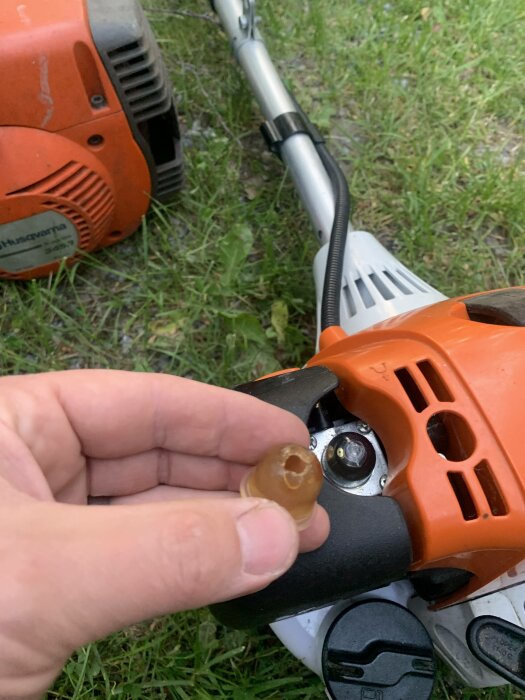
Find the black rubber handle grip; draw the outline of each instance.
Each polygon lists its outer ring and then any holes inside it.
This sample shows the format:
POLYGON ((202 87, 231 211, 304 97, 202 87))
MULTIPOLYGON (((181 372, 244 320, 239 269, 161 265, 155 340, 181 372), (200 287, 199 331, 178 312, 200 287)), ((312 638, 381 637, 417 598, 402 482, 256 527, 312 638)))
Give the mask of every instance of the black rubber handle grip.
POLYGON ((381 496, 369 497, 346 494, 325 481, 319 502, 328 510, 331 522, 331 531, 327 542, 318 550, 300 555, 291 569, 279 579, 262 591, 231 601, 212 606, 212 612, 220 621, 232 627, 243 628, 267 623, 339 600, 368 590, 372 590, 405 577, 412 560, 411 543, 406 523, 397 502, 390 498, 381 496))

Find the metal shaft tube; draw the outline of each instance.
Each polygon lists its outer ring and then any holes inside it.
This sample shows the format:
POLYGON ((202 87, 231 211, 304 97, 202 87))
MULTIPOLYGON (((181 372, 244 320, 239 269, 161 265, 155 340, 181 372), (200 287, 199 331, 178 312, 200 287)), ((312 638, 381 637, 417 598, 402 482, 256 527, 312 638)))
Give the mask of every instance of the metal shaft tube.
MULTIPOLYGON (((234 53, 250 84, 265 119, 272 120, 283 113, 295 111, 294 104, 275 68, 260 34, 255 25, 254 17, 249 18, 248 7, 254 8, 254 1, 248 2, 240 0, 214 0, 214 5, 223 26, 231 42, 234 53)), ((289 169, 300 197, 310 217, 321 244, 329 242, 334 216, 334 195, 329 177, 310 137, 305 134, 295 134, 284 142, 281 151, 282 157, 289 169)))

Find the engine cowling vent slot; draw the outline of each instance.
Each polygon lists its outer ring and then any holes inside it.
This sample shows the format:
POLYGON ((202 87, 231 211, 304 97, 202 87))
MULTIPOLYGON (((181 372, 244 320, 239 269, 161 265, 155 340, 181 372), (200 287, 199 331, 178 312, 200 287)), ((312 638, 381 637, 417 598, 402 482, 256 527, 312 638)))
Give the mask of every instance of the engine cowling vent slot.
POLYGON ((431 361, 427 360, 423 360, 416 363, 419 370, 424 377, 430 388, 439 402, 453 402, 454 398, 449 388, 441 375, 431 361))
POLYGON ((476 475, 486 498, 493 516, 503 516, 508 514, 508 509, 501 491, 488 462, 484 460, 473 469, 476 475))
POLYGON ((404 390, 414 409, 420 414, 429 404, 409 369, 407 368, 400 368, 394 371, 397 378, 404 390))
POLYGON ((170 85, 163 63, 157 56, 146 36, 136 41, 108 52, 108 57, 112 64, 116 77, 120 84, 123 95, 135 120, 139 123, 169 111, 172 101, 170 85))
POLYGON ((464 520, 468 521, 478 519, 478 514, 477 509, 464 475, 462 472, 455 472, 451 471, 447 473, 449 481, 461 510, 464 520))
POLYGON ((404 283, 389 270, 385 269, 383 273, 388 280, 404 295, 409 295, 413 293, 404 283))
POLYGON ((153 198, 162 201, 168 199, 183 186, 183 165, 181 136, 174 102, 172 85, 157 42, 146 17, 138 2, 123 3, 128 7, 119 19, 118 30, 108 32, 108 25, 113 26, 113 15, 116 10, 105 0, 87 0, 92 34, 98 51, 109 73, 135 138, 146 158, 151 174, 153 198))
POLYGON ((369 279, 379 292, 384 300, 389 300, 393 299, 395 295, 376 272, 369 274, 369 279))

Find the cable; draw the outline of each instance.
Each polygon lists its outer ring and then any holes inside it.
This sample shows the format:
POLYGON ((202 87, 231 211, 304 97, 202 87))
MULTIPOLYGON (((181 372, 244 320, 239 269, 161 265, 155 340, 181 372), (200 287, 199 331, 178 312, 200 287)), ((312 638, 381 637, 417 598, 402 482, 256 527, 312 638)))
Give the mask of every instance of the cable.
POLYGON ((321 331, 332 326, 340 325, 340 314, 341 292, 345 249, 350 217, 350 195, 347 181, 345 176, 335 159, 328 150, 324 144, 318 144, 316 148, 327 171, 331 181, 335 196, 334 217, 329 244, 323 289, 321 311, 321 331))
MULTIPOLYGON (((333 326, 340 325, 340 314, 341 292, 345 249, 350 217, 351 200, 347 181, 345 176, 335 159, 329 151, 321 138, 312 138, 317 151, 328 174, 331 182, 334 194, 334 218, 332 226, 325 272, 321 309, 321 331, 333 326)), ((314 135, 318 134, 317 130, 311 123, 294 96, 290 93, 292 99, 297 110, 314 135)))

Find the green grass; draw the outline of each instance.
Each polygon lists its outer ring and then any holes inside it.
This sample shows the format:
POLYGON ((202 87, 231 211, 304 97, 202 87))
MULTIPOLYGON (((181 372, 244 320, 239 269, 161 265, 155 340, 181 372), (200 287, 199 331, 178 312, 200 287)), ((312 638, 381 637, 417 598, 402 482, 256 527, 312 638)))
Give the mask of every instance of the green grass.
MULTIPOLYGON (((305 362, 315 346, 314 293, 310 264, 317 248, 310 227, 279 161, 266 154, 258 134, 259 113, 229 53, 225 38, 213 23, 187 14, 210 12, 206 0, 149 0, 150 15, 172 73, 186 142, 187 187, 170 206, 155 207, 142 228, 128 240, 51 279, 22 284, 2 283, 0 359, 2 374, 82 367, 101 367, 170 372, 229 387, 278 368, 305 362)), ((522 0, 497 3, 490 0, 438 0, 427 8, 413 0, 312 2, 259 0, 264 32, 273 57, 304 108, 330 137, 330 145, 348 175, 355 199, 354 226, 372 231, 410 267, 448 295, 525 282, 525 170, 523 140, 525 121, 525 57, 522 40, 525 20, 522 0)), ((129 630, 81 651, 72 658, 49 697, 67 698, 282 699, 324 697, 320 682, 307 672, 268 634, 232 632, 216 625, 205 611, 163 619, 129 630)), ((509 688, 483 691, 465 689, 444 669, 440 670, 434 700, 508 700, 525 696, 509 688)))

